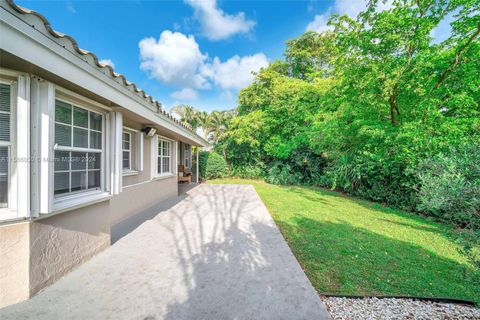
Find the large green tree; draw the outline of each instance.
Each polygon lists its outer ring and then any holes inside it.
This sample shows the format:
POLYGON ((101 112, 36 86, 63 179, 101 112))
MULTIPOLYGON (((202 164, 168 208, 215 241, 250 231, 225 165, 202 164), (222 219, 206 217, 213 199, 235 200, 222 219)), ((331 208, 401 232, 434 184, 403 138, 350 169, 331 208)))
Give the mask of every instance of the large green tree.
POLYGON ((272 181, 292 183, 292 179, 281 178, 290 173, 298 183, 313 183, 342 189, 348 192, 375 200, 410 209, 417 209, 419 182, 417 167, 423 160, 465 145, 480 144, 480 2, 476 0, 393 0, 385 11, 378 10, 380 0, 370 0, 365 11, 354 20, 346 16, 333 15, 329 22, 331 30, 322 33, 308 32, 295 39, 288 41, 284 60, 274 62, 257 74, 253 83, 241 91, 238 102, 238 115, 229 121, 228 130, 217 142, 227 146, 226 152, 229 163, 234 166, 263 166, 266 176, 277 175, 272 181), (447 39, 438 44, 432 37, 438 25, 445 20, 451 21, 452 31, 447 39))

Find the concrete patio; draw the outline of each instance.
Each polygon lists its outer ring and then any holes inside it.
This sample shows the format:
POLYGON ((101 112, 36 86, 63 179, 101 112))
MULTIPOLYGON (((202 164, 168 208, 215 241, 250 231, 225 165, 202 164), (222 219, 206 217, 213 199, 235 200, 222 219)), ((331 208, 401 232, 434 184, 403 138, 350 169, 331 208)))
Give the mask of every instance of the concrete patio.
MULTIPOLYGON (((210 319, 330 319, 329 315, 252 186, 244 185, 201 185, 186 191, 180 201, 171 201, 170 207, 158 208, 157 212, 130 233, 122 237, 117 231, 118 239, 112 246, 28 301, 11 306, 0 310, 0 319, 210 319)), ((131 230, 126 222, 124 230, 131 230)))

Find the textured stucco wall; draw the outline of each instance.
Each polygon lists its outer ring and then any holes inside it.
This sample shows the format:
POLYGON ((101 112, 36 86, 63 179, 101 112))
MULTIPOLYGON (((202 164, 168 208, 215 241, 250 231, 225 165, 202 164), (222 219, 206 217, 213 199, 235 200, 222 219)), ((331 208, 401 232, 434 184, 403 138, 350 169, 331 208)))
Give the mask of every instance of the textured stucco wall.
POLYGON ((154 180, 149 182, 142 183, 124 187, 122 193, 112 198, 110 202, 110 224, 114 225, 132 216, 141 211, 149 208, 168 198, 178 195, 178 183, 176 175, 168 178, 154 180))
POLYGON ((29 297, 29 223, 17 223, 19 224, 4 225, 0 226, 0 308, 12 304, 25 300, 29 297))
POLYGON ((29 265, 30 293, 34 294, 44 287, 52 283, 80 264, 87 260, 110 245, 109 205, 109 201, 99 203, 30 223, 30 261, 29 265))

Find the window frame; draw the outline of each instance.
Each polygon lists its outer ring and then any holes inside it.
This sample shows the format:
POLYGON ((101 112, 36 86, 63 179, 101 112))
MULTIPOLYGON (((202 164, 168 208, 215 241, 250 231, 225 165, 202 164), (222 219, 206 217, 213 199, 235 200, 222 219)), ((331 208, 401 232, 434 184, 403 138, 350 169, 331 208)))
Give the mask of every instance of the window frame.
POLYGON ((189 144, 183 143, 184 148, 183 149, 183 163, 185 167, 190 168, 191 168, 192 161, 191 152, 191 145, 189 144), (187 163, 187 159, 188 161, 188 166, 187 163))
POLYGON ((173 165, 172 160, 173 162, 173 154, 174 140, 158 135, 157 134, 156 145, 156 149, 157 151, 155 155, 156 163, 155 161, 156 167, 155 171, 157 177, 161 177, 172 176, 174 175, 173 165), (168 148, 169 152, 168 156, 163 155, 163 146, 159 147, 163 142, 167 142, 169 143, 169 147, 168 148), (163 169, 163 163, 161 160, 164 158, 168 158, 169 168, 168 172, 164 172, 163 169), (161 168, 160 172, 158 171, 159 165, 160 163, 160 168, 161 168))
MULTIPOLYGON (((7 197, 7 206, 0 209, 0 220, 14 218, 16 217, 16 204, 14 203, 16 199, 16 188, 14 188, 12 173, 14 170, 15 166, 13 161, 10 160, 14 158, 16 147, 16 123, 17 119, 16 114, 16 99, 18 95, 17 88, 17 80, 7 80, 7 78, 0 77, 0 83, 10 86, 10 112, 8 112, 9 116, 9 141, 0 141, 0 147, 7 147, 7 197)), ((7 112, 0 111, 3 114, 7 114, 7 112)))
MULTIPOLYGON (((52 121, 53 125, 52 129, 53 133, 53 158, 55 151, 87 153, 99 153, 101 158, 100 161, 100 169, 89 169, 87 164, 85 169, 87 176, 87 189, 72 191, 65 193, 56 195, 53 187, 51 191, 53 200, 53 211, 57 211, 58 208, 62 207, 69 206, 69 202, 75 203, 83 199, 87 202, 89 196, 96 195, 107 192, 106 187, 106 160, 107 156, 106 137, 108 131, 105 111, 99 108, 92 107, 88 102, 76 96, 74 100, 66 97, 64 92, 56 87, 53 99, 53 108, 52 121), (88 145, 90 145, 90 133, 93 132, 101 133, 101 149, 92 148, 73 147, 73 128, 77 127, 88 131, 88 145), (55 127, 57 123, 68 126, 72 128, 71 146, 60 146, 55 141, 55 127), (55 120, 55 109, 57 100, 72 106, 72 124, 67 124, 55 120), (76 107, 88 111, 88 129, 74 125, 73 120, 73 108, 76 107), (88 171, 100 171, 100 187, 88 188, 88 171), (102 116, 102 130, 100 131, 90 128, 90 113, 92 112, 102 116)), ((53 186, 55 185, 55 174, 56 172, 53 164, 50 176, 53 186)), ((70 173, 69 186, 71 190, 71 173, 73 172, 70 165, 69 171, 63 170, 70 173)))
POLYGON ((125 173, 131 172, 135 170, 132 169, 132 132, 128 130, 124 127, 122 131, 122 172, 125 173), (123 159, 123 154, 124 152, 128 152, 129 156, 128 161, 128 168, 125 168, 123 165, 124 157, 123 159), (129 144, 129 149, 125 149, 123 143, 127 140, 124 140, 124 134, 127 134, 129 138, 128 142, 129 144))

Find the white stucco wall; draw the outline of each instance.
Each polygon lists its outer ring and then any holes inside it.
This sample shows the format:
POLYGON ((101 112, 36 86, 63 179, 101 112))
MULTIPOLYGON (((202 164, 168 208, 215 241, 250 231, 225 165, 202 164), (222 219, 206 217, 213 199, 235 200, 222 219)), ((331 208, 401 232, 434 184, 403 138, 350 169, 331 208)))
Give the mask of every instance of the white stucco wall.
POLYGON ((178 184, 176 175, 168 178, 163 178, 143 183, 128 186, 123 188, 123 192, 119 195, 112 198, 110 202, 110 223, 112 226, 126 219, 167 199, 178 195, 178 184))
POLYGON ((30 294, 34 294, 46 286, 54 282, 73 269, 104 249, 110 246, 109 202, 105 201, 86 207, 74 210, 30 223, 30 253, 29 270, 30 294))
POLYGON ((29 297, 29 257, 30 253, 29 232, 29 223, 19 223, 8 225, 0 225, 0 308, 12 304, 25 300, 29 297))

